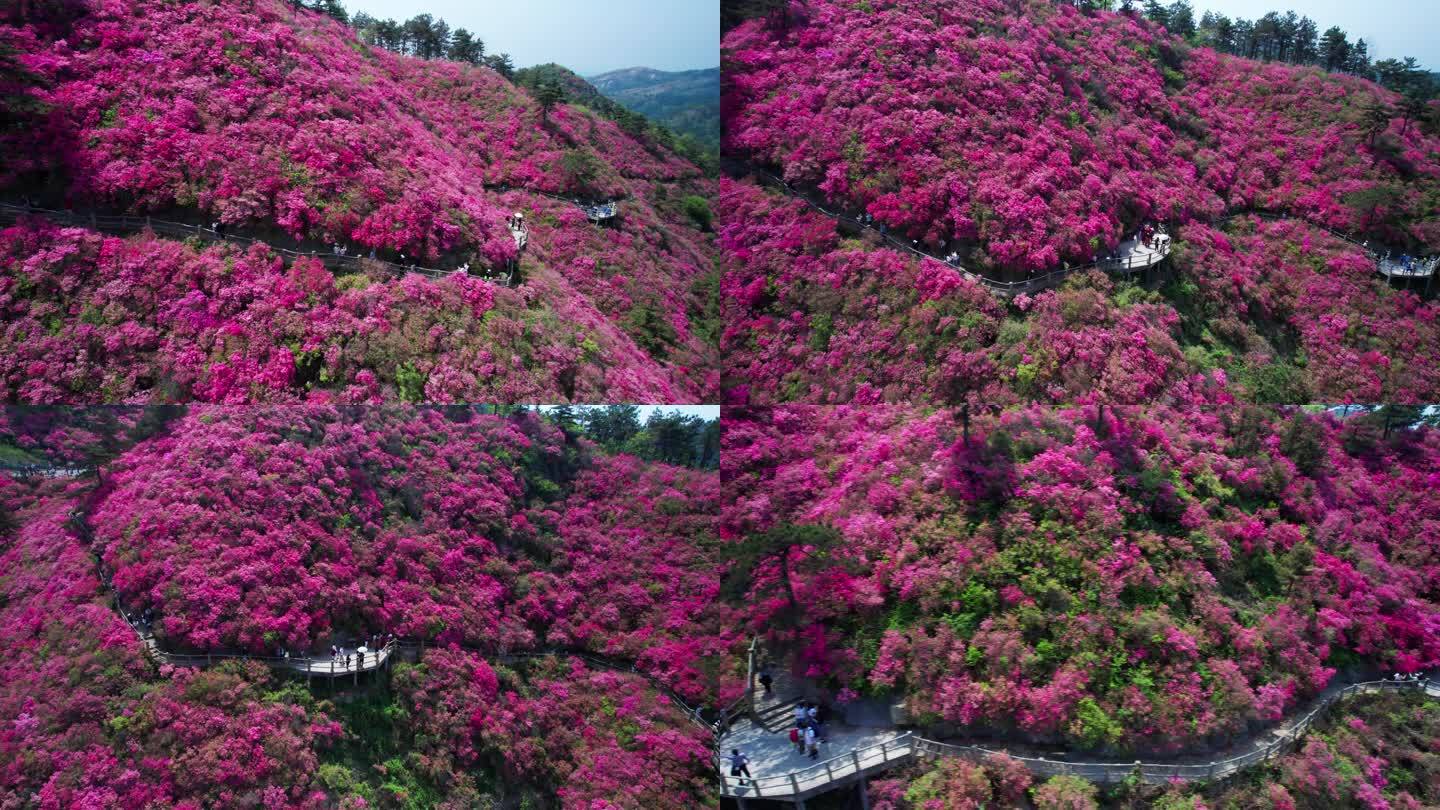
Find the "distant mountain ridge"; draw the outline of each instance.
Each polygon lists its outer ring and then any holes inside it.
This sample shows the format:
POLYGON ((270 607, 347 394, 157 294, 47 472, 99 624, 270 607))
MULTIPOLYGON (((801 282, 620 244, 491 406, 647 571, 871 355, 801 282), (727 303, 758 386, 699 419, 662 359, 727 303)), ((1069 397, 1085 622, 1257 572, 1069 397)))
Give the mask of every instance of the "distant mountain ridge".
POLYGON ((609 98, 678 132, 691 135, 702 143, 718 147, 719 137, 719 68, 670 72, 644 67, 631 67, 586 78, 594 87, 609 98))

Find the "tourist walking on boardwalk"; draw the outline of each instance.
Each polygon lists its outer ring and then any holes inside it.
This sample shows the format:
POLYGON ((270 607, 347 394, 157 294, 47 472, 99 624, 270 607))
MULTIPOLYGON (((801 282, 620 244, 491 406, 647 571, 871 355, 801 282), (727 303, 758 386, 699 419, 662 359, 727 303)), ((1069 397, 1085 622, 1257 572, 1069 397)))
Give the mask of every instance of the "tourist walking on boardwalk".
POLYGON ((808 717, 807 706, 805 701, 801 701, 796 706, 794 711, 795 725, 801 728, 807 725, 808 717))
POLYGON ((806 726, 804 737, 805 745, 811 759, 818 759, 818 740, 814 726, 806 726))
POLYGON ((792 744, 797 750, 798 752, 803 754, 804 750, 802 742, 801 733, 799 727, 791 727, 789 734, 790 740, 792 744))
POLYGON ((768 668, 763 668, 759 676, 759 681, 763 687, 765 696, 770 697, 773 693, 772 686, 773 682, 773 678, 768 668))
POLYGON ((748 757, 740 752, 738 749, 733 749, 730 757, 731 763, 731 776, 739 779, 739 784, 744 785, 747 778, 752 778, 748 768, 748 757))

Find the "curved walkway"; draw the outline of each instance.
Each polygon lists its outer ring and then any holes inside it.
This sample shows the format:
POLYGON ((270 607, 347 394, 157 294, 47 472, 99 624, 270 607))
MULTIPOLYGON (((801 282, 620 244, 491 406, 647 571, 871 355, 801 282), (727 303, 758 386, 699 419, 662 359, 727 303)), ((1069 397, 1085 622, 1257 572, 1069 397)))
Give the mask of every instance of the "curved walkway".
MULTIPOLYGON (((81 227, 114 234, 133 234, 147 230, 176 238, 197 238, 211 242, 224 242, 243 247, 260 244, 277 254, 292 260, 306 258, 320 261, 327 269, 359 272, 374 266, 396 275, 414 273, 433 278, 443 278, 457 272, 468 273, 465 268, 443 270, 414 265, 403 265, 361 255, 358 247, 348 248, 346 253, 311 251, 298 251, 280 247, 256 238, 236 235, 198 225, 153 218, 122 215, 103 215, 92 211, 87 214, 49 209, 31 205, 0 202, 0 222, 18 222, 22 216, 40 216, 67 227, 81 227)), ((512 274, 502 277, 485 275, 477 276, 499 286, 514 286, 515 282, 512 274)))
POLYGON ((895 728, 833 729, 818 762, 799 754, 789 742, 787 729, 775 732, 750 719, 736 725, 719 741, 723 753, 737 747, 750 757, 753 778, 742 785, 724 769, 720 775, 722 796, 739 799, 761 798, 802 803, 805 799, 861 780, 872 774, 921 757, 956 756, 980 762, 995 753, 1010 756, 1038 776, 1074 775, 1099 783, 1122 781, 1136 774, 1147 783, 1164 784, 1174 780, 1191 781, 1223 778, 1292 749, 1321 714, 1347 695, 1416 689, 1432 696, 1440 696, 1440 681, 1428 677, 1415 680, 1380 680, 1330 687, 1314 700, 1303 714, 1294 714, 1276 726, 1235 743, 1211 760, 1175 763, 1089 759, 1084 752, 1048 758, 1016 756, 1003 747, 944 743, 895 728))
POLYGON ((72 467, 38 463, 24 464, 5 463, 0 465, 0 470, 18 478, 50 478, 54 479, 78 477, 96 472, 97 468, 88 466, 72 467))
POLYGON ((873 222, 827 208, 808 193, 769 171, 744 162, 731 162, 743 172, 755 175, 825 216, 875 233, 892 248, 923 258, 927 258, 951 267, 966 277, 998 294, 1012 297, 1021 293, 1031 293, 1057 286, 1070 275, 1094 269, 1109 273, 1134 273, 1160 264, 1170 253, 1171 242, 1168 237, 1161 240, 1158 248, 1146 247, 1138 236, 1124 240, 1111 257, 1015 281, 1001 281, 964 267, 955 259, 938 256, 920 249, 917 245, 898 238, 873 222))
POLYGON ((553 193, 520 187, 514 187, 504 184, 484 185, 486 190, 502 193, 517 191, 534 194, 579 207, 586 215, 590 221, 597 222, 612 218, 617 214, 619 199, 593 200, 588 201, 581 198, 567 197, 553 193))
MULTIPOLYGON (((165 650, 148 627, 149 622, 137 621, 122 605, 109 573, 92 545, 93 534, 88 523, 88 505, 83 505, 70 511, 71 527, 94 559, 98 578, 109 596, 112 607, 137 636, 146 655, 158 664, 182 667, 208 667, 235 660, 260 662, 277 671, 293 672, 311 679, 315 677, 335 678, 350 675, 356 682, 360 673, 383 669, 397 654, 423 655, 426 641, 388 636, 389 640, 379 650, 367 650, 363 656, 356 655, 358 648, 344 648, 339 660, 329 655, 262 656, 239 652, 176 653, 165 650), (347 661, 345 651, 351 653, 347 661)), ((640 669, 633 660, 616 658, 585 650, 559 647, 503 653, 497 653, 470 645, 459 644, 459 648, 482 656, 488 661, 505 664, 544 658, 563 658, 580 660, 592 667, 639 676, 669 701, 690 721, 715 736, 718 732, 716 724, 705 721, 706 708, 689 704, 672 688, 653 675, 640 669)))
MULTIPOLYGON (((1055 287, 1069 275, 1094 269, 1109 272, 1131 273, 1159 264, 1170 253, 1170 241, 1166 237, 1159 250, 1146 248, 1136 236, 1125 240, 1111 257, 1084 265, 1066 268, 1023 280, 1010 282, 997 280, 960 266, 958 262, 921 250, 914 243, 907 243, 875 225, 873 221, 863 221, 853 216, 828 209, 814 198, 814 194, 799 188, 771 172, 744 161, 730 160, 730 167, 744 173, 754 175, 827 217, 875 232, 892 247, 919 257, 931 259, 956 269, 968 278, 1001 295, 1011 296, 1055 287)), ((1300 216, 1253 209, 1223 216, 1221 222, 1240 216, 1254 215, 1273 220, 1296 219, 1361 248, 1376 263, 1377 271, 1388 278, 1432 278, 1440 266, 1440 255, 1423 260, 1403 261, 1371 248, 1368 243, 1300 216)))

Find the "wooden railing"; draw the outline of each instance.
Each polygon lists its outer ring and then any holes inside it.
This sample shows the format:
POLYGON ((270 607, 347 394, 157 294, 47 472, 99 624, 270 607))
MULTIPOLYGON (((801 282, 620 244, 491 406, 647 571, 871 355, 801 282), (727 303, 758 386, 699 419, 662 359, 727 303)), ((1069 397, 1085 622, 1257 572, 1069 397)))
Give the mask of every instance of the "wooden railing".
POLYGON ((861 749, 791 773, 757 778, 751 784, 743 785, 723 771, 721 777, 722 795, 736 797, 804 798, 847 783, 860 774, 882 769, 906 760, 911 756, 954 756, 979 761, 998 754, 1017 761, 1038 776, 1074 775, 1097 783, 1119 782, 1134 776, 1151 783, 1221 779, 1292 750, 1321 714, 1344 698, 1358 694, 1419 689, 1430 696, 1440 696, 1440 681, 1428 677, 1412 680, 1382 680, 1354 683, 1325 696, 1299 719, 1279 730, 1275 740, 1240 755, 1198 763, 1169 763, 1135 760, 1122 762, 1016 756, 1001 749, 977 745, 948 744, 906 733, 895 739, 861 749))
POLYGON ((910 732, 892 739, 851 751, 790 773, 744 780, 744 784, 725 770, 721 772, 721 791, 723 796, 742 798, 767 798, 791 800, 815 795, 850 782, 860 777, 910 760, 917 752, 917 737, 910 732))
POLYGON ((91 466, 69 467, 45 464, 22 464, 6 463, 0 465, 0 470, 18 478, 28 478, 35 477, 56 478, 77 477, 97 473, 97 468, 91 466))
POLYGON ((568 197, 550 192, 540 191, 523 187, 516 187, 503 184, 485 185, 486 190, 502 193, 518 191, 533 194, 576 206, 586 213, 587 219, 597 222, 606 219, 612 218, 617 214, 619 198, 603 200, 587 200, 576 197, 568 197))
MULTIPOLYGON (((279 247, 259 239, 214 230, 200 225, 153 218, 53 210, 26 204, 0 202, 0 222, 15 222, 24 216, 40 216, 68 227, 82 227, 109 233, 124 234, 148 231, 178 238, 197 238, 212 242, 224 242, 244 247, 260 243, 277 254, 292 260, 303 258, 318 260, 329 270, 362 271, 372 266, 397 275, 412 273, 439 279, 464 270, 444 270, 414 265, 404 265, 356 254, 315 251, 297 251, 279 247)), ((484 274, 476 276, 499 286, 515 286, 513 274, 504 276, 484 274)))

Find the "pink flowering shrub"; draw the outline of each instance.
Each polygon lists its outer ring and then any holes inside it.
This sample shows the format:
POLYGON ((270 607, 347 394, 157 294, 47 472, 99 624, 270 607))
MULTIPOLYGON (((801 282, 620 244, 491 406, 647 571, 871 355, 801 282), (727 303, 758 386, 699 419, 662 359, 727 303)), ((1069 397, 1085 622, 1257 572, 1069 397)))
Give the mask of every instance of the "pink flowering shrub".
POLYGON ((43 186, 53 205, 224 223, 230 232, 316 248, 340 242, 359 252, 441 268, 503 266, 518 256, 504 219, 520 210, 532 225, 517 292, 509 293, 473 278, 429 282, 383 276, 338 278, 305 262, 286 268, 269 256, 210 249, 198 255, 164 240, 137 238, 132 252, 92 234, 36 229, 0 235, 0 273, 10 341, 48 338, 16 364, 33 385, 9 384, 12 399, 89 402, 144 398, 243 401, 297 398, 318 387, 352 399, 456 401, 699 401, 717 385, 706 279, 713 276, 713 242, 684 212, 679 200, 714 189, 697 168, 657 144, 639 140, 583 108, 557 104, 543 124, 538 103, 489 68, 400 56, 362 44, 348 27, 280 0, 207 5, 83 0, 67 18, 40 12, 30 24, 0 29, 0 47, 35 78, 20 87, 39 118, 5 140, 24 161, 0 162, 0 186, 34 197, 43 186), (588 222, 576 206, 518 189, 590 198, 623 198, 618 219, 602 229, 588 222), (157 252, 166 270, 140 261, 157 252))
POLYGON ((721 531, 732 542, 782 522, 829 524, 842 534, 837 545, 790 572, 804 621, 786 623, 777 565, 755 568, 745 602, 752 621, 825 686, 901 697, 918 723, 1103 749, 1171 750, 1217 745, 1290 713, 1345 672, 1419 670, 1440 664, 1440 597, 1431 550, 1440 513, 1440 431, 1401 431, 1388 441, 1326 416, 1232 404, 1223 393, 1144 407, 1026 407, 996 415, 972 413, 970 445, 964 446, 960 413, 895 406, 783 406, 729 413, 721 463, 730 496, 721 531), (828 669, 815 670, 808 649, 822 628, 828 669))
POLYGON ((965 400, 1003 405, 1027 401, 1071 402, 1096 400, 1137 403, 1211 384, 1181 350, 1181 318, 1172 307, 1150 300, 1117 300, 1110 280, 1097 272, 1075 278, 1064 287, 1020 300, 1010 310, 990 293, 948 266, 840 237, 830 219, 749 183, 723 182, 721 207, 736 214, 721 225, 721 244, 729 259, 721 290, 727 328, 721 342, 726 355, 731 400, 759 404, 786 401, 826 403, 965 400))
POLYGON ((263 653, 327 649, 334 635, 387 633, 496 651, 557 647, 587 650, 632 662, 699 704, 735 694, 744 673, 706 667, 706 659, 726 657, 739 641, 737 624, 717 598, 716 550, 704 541, 720 503, 716 474, 591 453, 527 412, 513 420, 456 410, 298 408, 195 408, 157 437, 140 444, 106 468, 106 491, 91 513, 97 545, 128 608, 155 610, 157 632, 171 647, 263 653))
POLYGON ((458 273, 436 281, 412 275, 396 281, 383 274, 334 275, 310 259, 287 265, 266 249, 213 246, 201 250, 163 238, 111 238, 83 229, 60 229, 38 221, 0 231, 0 337, 4 347, 0 378, 11 399, 37 403, 170 399, 241 403, 296 399, 471 401, 592 401, 604 398, 677 401, 712 383, 706 360, 696 361, 693 382, 674 378, 675 365, 649 356, 568 282, 553 295, 538 294, 545 281, 513 291, 458 273))
POLYGON ((721 290, 730 401, 759 404, 789 401, 836 403, 968 401, 1002 406, 1026 401, 1142 403, 1223 385, 1244 400, 1287 403, 1312 400, 1427 402, 1440 395, 1440 304, 1423 302, 1413 291, 1391 289, 1359 250, 1305 223, 1239 218, 1226 231, 1196 223, 1178 229, 1173 261, 1177 278, 1157 293, 1120 285, 1098 272, 1074 275, 1059 289, 1017 297, 1007 306, 952 268, 875 245, 873 236, 847 240, 830 220, 799 203, 746 182, 724 181, 721 207, 735 214, 721 223, 721 246, 728 260, 721 290))
POLYGON ((69 529, 68 513, 82 502, 53 481, 34 488, 2 477, 0 495, 17 526, 7 532, 0 558, 0 642, 5 646, 0 683, 0 793, 22 805, 42 808, 167 806, 181 808, 241 804, 262 796, 265 807, 307 808, 327 806, 315 782, 319 751, 340 732, 311 699, 273 690, 268 672, 258 665, 211 672, 176 672, 172 679, 157 681, 142 657, 136 636, 110 608, 89 555, 69 529))
POLYGON ((1085 14, 1068 4, 990 0, 873 0, 863 3, 824 0, 808 3, 790 26, 756 18, 729 31, 722 44, 727 65, 722 108, 727 149, 781 169, 784 175, 929 245, 957 242, 974 249, 970 263, 995 270, 1037 270, 1090 261, 1115 246, 1143 220, 1208 218, 1228 209, 1259 207, 1290 210, 1338 227, 1439 248, 1435 203, 1420 181, 1440 178, 1436 139, 1396 120, 1372 141, 1360 123, 1359 109, 1377 100, 1394 105, 1398 96, 1364 80, 1289 65, 1265 65, 1189 47, 1134 16, 1104 12, 1085 14), (1388 196, 1383 212, 1354 201, 1357 194, 1380 189, 1388 196))
POLYGON ((477 793, 473 772, 477 767, 500 777, 490 788, 509 801, 542 802, 541 806, 615 808, 704 807, 714 790, 709 735, 633 675, 588 669, 577 661, 545 660, 511 668, 493 667, 471 653, 437 648, 427 654, 422 665, 397 669, 395 686, 423 757, 432 760, 430 767, 454 775, 446 792, 459 801, 477 793))
MULTIPOLYGON (((1224 231, 1198 223, 1181 228, 1176 258, 1195 331, 1211 331, 1204 341, 1207 350, 1229 357, 1228 365, 1240 372, 1242 358, 1251 368, 1263 368, 1275 362, 1292 363, 1291 353, 1304 358, 1305 371, 1299 389, 1283 392, 1293 401, 1423 402, 1440 391, 1440 303, 1422 301, 1414 292, 1393 289, 1377 279, 1373 263, 1357 248, 1300 222, 1241 218, 1224 231)), ((1283 393, 1261 390, 1262 396, 1283 393)))

